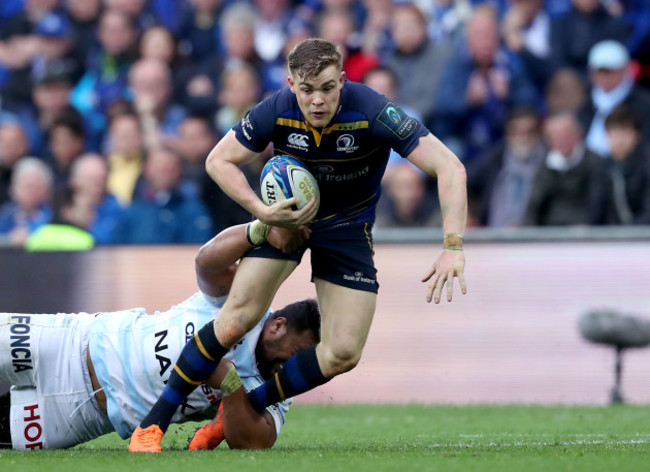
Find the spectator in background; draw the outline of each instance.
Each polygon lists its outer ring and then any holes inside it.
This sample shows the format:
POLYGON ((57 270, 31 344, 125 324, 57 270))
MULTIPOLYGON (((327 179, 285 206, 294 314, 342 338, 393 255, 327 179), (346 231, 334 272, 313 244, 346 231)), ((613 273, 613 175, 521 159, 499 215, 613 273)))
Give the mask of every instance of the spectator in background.
POLYGON ((11 177, 16 164, 22 157, 26 156, 29 150, 29 146, 26 134, 21 124, 17 121, 8 121, 0 124, 0 206, 9 200, 10 195, 9 190, 11 182, 11 177))
POLYGON ((141 175, 146 155, 140 122, 135 114, 128 113, 115 116, 110 122, 108 139, 109 143, 108 155, 109 173, 107 187, 109 192, 115 195, 122 206, 127 207, 132 201, 138 179, 141 175))
POLYGON ((94 129, 101 130, 106 127, 106 120, 105 116, 112 103, 120 99, 127 97, 128 75, 134 56, 134 49, 136 37, 136 30, 130 17, 123 13, 115 10, 106 10, 101 14, 97 35, 99 41, 98 45, 90 50, 86 65, 86 72, 80 81, 75 86, 70 102, 83 113, 94 129))
POLYGON ((331 42, 337 46, 343 57, 343 69, 346 73, 346 77, 350 80, 356 82, 360 82, 367 71, 378 65, 378 58, 374 55, 364 53, 360 48, 360 44, 354 44, 359 42, 356 38, 353 20, 345 10, 337 9, 328 10, 320 17, 319 26, 319 36, 331 42))
POLYGON ((48 166, 38 158, 30 157, 23 157, 15 166, 12 176, 10 190, 11 199, 0 208, 0 244, 16 247, 22 247, 29 235, 41 226, 49 222, 52 217, 51 199, 52 195, 52 172, 48 166))
POLYGON ((67 17, 60 13, 51 12, 45 15, 39 23, 35 31, 37 40, 37 51, 31 60, 31 69, 30 73, 32 84, 45 74, 54 71, 67 75, 72 83, 76 83, 83 74, 82 68, 83 62, 77 50, 72 29, 67 17))
POLYGON ((139 196, 125 212, 118 225, 114 242, 124 244, 161 244, 184 243, 201 243, 206 241, 212 236, 212 225, 208 212, 198 199, 191 199, 183 195, 181 187, 183 179, 181 158, 169 150, 159 148, 150 151, 144 169, 144 179, 139 196))
POLYGON ((605 5, 611 15, 621 17, 629 27, 630 31, 627 38, 626 47, 633 57, 637 58, 643 63, 648 64, 646 55, 650 52, 650 2, 643 0, 610 0, 605 5))
POLYGON ((605 9, 600 0, 571 0, 572 8, 568 13, 559 18, 552 21, 551 26, 551 62, 553 70, 562 67, 571 67, 583 74, 586 69, 589 51, 597 43, 606 39, 610 39, 625 43, 627 36, 627 27, 622 19, 614 17, 605 9))
POLYGON ((24 244, 24 250, 29 251, 78 251, 91 249, 95 244, 93 236, 85 229, 81 225, 85 224, 90 218, 89 205, 80 205, 70 190, 66 189, 59 196, 55 196, 53 207, 53 216, 50 222, 42 225, 29 235, 24 244))
POLYGON ((215 146, 218 141, 218 136, 213 130, 213 128, 207 120, 201 117, 190 116, 183 121, 179 127, 179 137, 176 148, 183 161, 183 174, 190 180, 195 183, 198 190, 201 180, 206 173, 205 168, 205 161, 210 150, 215 146))
POLYGON ((50 166, 53 170, 54 182, 54 189, 57 190, 66 186, 69 180, 70 170, 73 163, 84 151, 85 136, 82 121, 78 115, 69 115, 60 118, 53 123, 49 130, 48 137, 49 148, 50 166))
POLYGON ((497 19, 492 9, 484 5, 477 7, 467 27, 467 48, 450 61, 440 80, 437 96, 436 121, 431 128, 467 162, 474 158, 478 154, 501 139, 508 110, 513 107, 525 105, 538 108, 538 96, 519 59, 514 55, 500 48, 497 19))
POLYGON ((380 57, 384 57, 391 52, 394 46, 390 31, 393 8, 393 4, 392 0, 361 0, 366 11, 365 20, 362 27, 362 49, 364 53, 380 57))
POLYGON ((185 65, 179 56, 176 41, 169 31, 161 26, 153 26, 144 30, 140 38, 138 50, 139 55, 139 59, 151 59, 165 63, 169 68, 171 74, 172 90, 172 96, 175 101, 182 97, 184 71, 185 65))
POLYGON ((589 149, 603 156, 608 155, 610 150, 607 134, 605 130, 605 120, 614 108, 620 104, 628 104, 642 120, 642 129, 646 136, 650 136, 650 117, 647 113, 650 109, 650 92, 635 84, 629 69, 629 56, 627 51, 621 43, 610 40, 606 40, 596 44, 589 52, 589 69, 592 86, 588 101, 581 111, 581 120, 588 131, 586 142, 589 149))
POLYGON ((218 134, 223 136, 246 115, 246 114, 260 99, 259 81, 254 69, 250 66, 244 63, 239 66, 225 70, 222 76, 222 86, 218 97, 219 109, 215 117, 215 128, 218 134))
POLYGON ((167 64, 172 67, 177 57, 177 49, 174 38, 168 30, 160 26, 153 26, 143 31, 139 41, 138 52, 140 58, 152 59, 160 61, 167 64))
POLYGON ((133 23, 138 33, 143 31, 150 27, 151 27, 159 22, 153 12, 149 8, 149 0, 105 0, 106 8, 113 11, 126 15, 133 23))
POLYGON ((419 9, 411 4, 395 7, 393 14, 391 29, 395 43, 395 52, 385 59, 385 64, 397 74, 397 102, 414 110, 422 117, 423 123, 432 123, 436 109, 436 93, 441 75, 450 61, 453 50, 450 46, 444 43, 432 43, 427 34, 425 17, 419 9))
POLYGON ((282 51, 286 38, 286 34, 292 17, 289 0, 254 0, 254 4, 258 15, 255 21, 255 38, 254 43, 257 54, 264 62, 271 62, 276 60, 282 51))
POLYGON ((67 74, 56 71, 48 71, 33 85, 32 94, 34 107, 23 109, 20 115, 24 121, 30 142, 30 148, 32 153, 40 157, 45 156, 47 152, 46 136, 53 123, 62 118, 69 115, 76 115, 82 119, 78 110, 70 104, 72 81, 67 74))
POLYGON ((108 192, 107 186, 108 172, 108 167, 104 158, 98 154, 83 154, 71 166, 69 182, 65 191, 71 195, 63 210, 62 219, 67 222, 87 231, 93 236, 95 244, 110 244, 115 238, 115 230, 124 211, 115 196, 108 192))
POLYGON ((43 17, 58 6, 59 0, 44 0, 36 1, 31 0, 23 2, 23 10, 4 24, 0 30, 0 66, 3 76, 0 85, 0 97, 3 103, 3 107, 19 108, 29 103, 31 90, 26 84, 30 83, 30 68, 33 57, 38 53, 39 41, 35 34, 37 28, 43 17))
POLYGON ((182 81, 186 84, 182 92, 183 102, 187 107, 190 113, 207 117, 212 117, 216 111, 216 98, 219 93, 221 84, 219 82, 224 70, 238 67, 243 63, 247 63, 253 67, 262 81, 261 87, 265 91, 265 65, 255 51, 254 42, 255 33, 254 29, 256 13, 249 5, 239 3, 233 5, 226 9, 221 17, 221 23, 225 53, 224 57, 213 56, 207 60, 189 69, 183 76, 182 81))
POLYGON ((92 48, 97 47, 97 30, 102 7, 102 0, 65 0, 65 6, 69 19, 75 45, 79 53, 80 58, 83 60, 82 64, 85 64, 90 52, 92 48))
POLYGON ((427 35, 426 20, 421 11, 413 5, 407 4, 395 7, 393 15, 391 31, 395 45, 395 52, 386 58, 384 63, 397 74, 397 102, 417 111, 422 118, 424 123, 430 123, 434 117, 436 109, 436 92, 441 75, 452 57, 453 49, 445 44, 432 43, 427 35))
MULTIPOLYGON (((213 234, 224 228, 251 221, 251 214, 225 194, 221 189, 209 176, 205 170, 205 159, 217 142, 218 137, 207 119, 200 117, 189 117, 181 124, 177 149, 183 160, 184 174, 187 179, 192 182, 200 199, 210 214, 213 227, 213 234)), ((244 165, 243 169, 250 185, 258 185, 260 171, 244 165)))
POLYGON ((456 45, 461 43, 465 32, 465 27, 472 14, 472 3, 468 0, 420 0, 414 2, 425 14, 429 18, 428 27, 428 36, 435 42, 444 42, 450 44, 456 45))
POLYGON ((427 175, 408 162, 404 161, 395 165, 391 172, 391 178, 383 183, 383 193, 377 211, 376 226, 383 228, 428 227, 441 226, 442 220, 437 210, 438 202, 434 195, 427 191, 427 175))
POLYGON ((596 223, 602 196, 602 180, 603 160, 585 147, 581 128, 575 116, 569 113, 562 113, 548 118, 544 126, 545 135, 550 149, 534 181, 524 219, 526 224, 538 226, 575 225, 588 225, 596 223))
POLYGON ((553 115, 562 111, 568 111, 577 114, 585 106, 587 98, 587 91, 583 78, 573 69, 565 68, 563 69, 558 69, 551 77, 545 89, 545 107, 548 114, 553 115))
POLYGON ((184 56, 193 61, 203 61, 213 56, 223 56, 224 52, 221 37, 222 33, 219 20, 223 7, 223 0, 188 0, 189 7, 184 11, 179 28, 179 48, 184 56))
POLYGON ((498 227, 511 227, 522 226, 530 193, 539 168, 546 156, 546 149, 542 139, 540 119, 536 111, 530 108, 516 108, 510 114, 505 127, 505 140, 492 148, 467 166, 468 201, 471 215, 481 226, 498 227))
POLYGON ((250 5, 242 4, 233 4, 225 10, 221 18, 224 45, 226 49, 224 60, 224 68, 235 66, 242 62, 246 62, 254 67, 260 73, 264 62, 261 58, 255 47, 255 28, 257 16, 256 12, 250 5))
POLYGON ((550 76, 549 64, 550 54, 550 18, 544 9, 543 0, 510 0, 510 6, 502 21, 502 32, 504 43, 512 52, 516 53, 523 63, 529 77, 533 80, 541 93, 550 76))
POLYGON ((638 83, 646 88, 650 88, 650 3, 645 0, 621 0, 617 2, 613 2, 614 7, 618 5, 620 12, 622 9, 622 16, 631 30, 626 43, 626 47, 634 59, 639 62, 638 79, 638 83))
POLYGON ((287 33, 287 39, 283 51, 276 60, 270 63, 266 63, 264 69, 265 74, 263 95, 266 96, 284 87, 287 83, 288 71, 286 61, 286 57, 296 44, 314 35, 309 27, 303 24, 296 23, 287 33))
POLYGON ((168 64, 154 59, 140 59, 132 67, 129 74, 129 84, 131 88, 134 109, 138 115, 142 128, 145 146, 148 150, 162 145, 172 144, 177 136, 179 124, 184 120, 187 114, 183 107, 173 102, 171 72, 168 64))
POLYGON ((640 121, 631 107, 627 105, 620 105, 608 115, 605 121, 605 125, 610 145, 609 159, 605 161, 604 201, 600 207, 602 212, 598 222, 604 224, 650 224, 650 149, 641 138, 641 130, 640 121))

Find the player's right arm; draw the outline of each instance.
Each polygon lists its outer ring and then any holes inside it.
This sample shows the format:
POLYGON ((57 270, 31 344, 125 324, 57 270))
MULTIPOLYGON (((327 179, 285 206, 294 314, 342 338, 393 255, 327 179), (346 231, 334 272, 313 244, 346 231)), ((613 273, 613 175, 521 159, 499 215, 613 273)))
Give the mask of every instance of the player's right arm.
POLYGON ((445 235, 443 251, 422 279, 423 282, 430 282, 427 288, 427 301, 440 302, 443 287, 447 285, 447 300, 452 301, 453 285, 453 277, 458 277, 462 293, 466 294, 466 286, 464 276, 465 257, 462 248, 463 236, 465 232, 467 212, 467 197, 465 168, 458 158, 436 137, 430 133, 425 136, 421 137, 418 144, 407 157, 412 163, 425 172, 437 178, 439 198, 443 219, 443 231, 445 235))
POLYGON ((222 231, 200 248, 195 258, 195 268, 198 285, 201 291, 207 295, 218 297, 228 295, 236 270, 237 262, 251 247, 246 236, 246 225, 242 224, 230 227, 222 231))
POLYGON ((223 418, 224 436, 230 448, 235 449, 267 449, 272 447, 276 440, 276 429, 274 420, 268 412, 261 414, 254 410, 249 401, 245 391, 243 387, 222 399, 224 405, 223 418))
POLYGON ((230 372, 230 382, 224 380, 233 365, 228 359, 222 359, 218 367, 208 381, 208 385, 222 390, 223 414, 223 430, 224 436, 230 448, 235 449, 267 449, 273 446, 277 438, 277 432, 274 419, 271 414, 266 411, 261 414, 253 409, 238 376, 230 372), (236 381, 233 385, 232 380, 236 381))
POLYGON ((292 211, 291 206, 296 205, 299 200, 295 198, 280 201, 270 206, 266 206, 257 196, 248 183, 240 167, 255 160, 261 154, 246 147, 239 142, 234 131, 230 130, 211 151, 206 161, 206 171, 215 182, 233 199, 264 223, 269 225, 290 228, 302 228, 313 219, 318 209, 317 202, 313 198, 302 210, 292 211))

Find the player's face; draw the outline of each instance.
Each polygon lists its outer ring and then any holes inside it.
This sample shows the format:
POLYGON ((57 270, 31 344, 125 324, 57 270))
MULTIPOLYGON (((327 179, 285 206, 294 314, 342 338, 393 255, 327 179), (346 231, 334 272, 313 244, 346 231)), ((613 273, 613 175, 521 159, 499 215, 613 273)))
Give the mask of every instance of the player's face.
POLYGON ((339 107, 340 92, 345 80, 345 73, 339 70, 337 66, 331 65, 315 76, 301 78, 298 76, 289 76, 288 79, 291 91, 295 94, 301 111, 307 120, 313 127, 320 128, 327 125, 331 120, 339 107))
MULTIPOLYGON (((265 327, 258 343, 256 350, 256 355, 259 371, 263 378, 268 378, 279 371, 290 357, 300 351, 316 344, 311 333, 307 331, 301 333, 297 333, 286 328, 286 323, 277 326, 265 327)), ((277 319, 272 322, 273 324, 279 320, 277 319)))

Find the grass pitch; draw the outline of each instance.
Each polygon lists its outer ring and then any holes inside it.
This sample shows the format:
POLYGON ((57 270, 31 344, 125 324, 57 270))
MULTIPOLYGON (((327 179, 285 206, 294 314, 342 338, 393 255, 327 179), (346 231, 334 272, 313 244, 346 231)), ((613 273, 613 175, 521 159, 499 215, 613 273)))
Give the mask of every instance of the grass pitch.
POLYGON ((82 472, 86 471, 163 472, 242 471, 271 472, 310 471, 401 471, 525 471, 650 471, 650 407, 639 406, 591 407, 490 406, 298 406, 291 408, 281 436, 273 449, 266 451, 230 451, 224 443, 214 451, 189 452, 183 450, 186 440, 196 425, 192 423, 171 427, 163 442, 163 454, 128 454, 127 442, 112 434, 69 450, 30 452, 0 450, 0 471, 13 471, 82 472))

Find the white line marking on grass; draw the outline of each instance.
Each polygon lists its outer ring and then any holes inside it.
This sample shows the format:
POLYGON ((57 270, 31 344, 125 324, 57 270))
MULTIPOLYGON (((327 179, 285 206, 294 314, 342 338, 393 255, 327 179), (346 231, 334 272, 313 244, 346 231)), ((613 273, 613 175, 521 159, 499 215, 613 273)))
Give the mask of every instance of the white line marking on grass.
POLYGON ((496 442, 482 443, 478 442, 468 443, 437 443, 429 445, 430 448, 460 448, 503 447, 534 447, 557 446, 572 446, 595 445, 604 445, 608 446, 627 445, 650 444, 650 440, 640 439, 638 440, 588 440, 566 441, 536 441, 528 442, 524 441, 504 442, 496 442))

